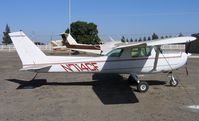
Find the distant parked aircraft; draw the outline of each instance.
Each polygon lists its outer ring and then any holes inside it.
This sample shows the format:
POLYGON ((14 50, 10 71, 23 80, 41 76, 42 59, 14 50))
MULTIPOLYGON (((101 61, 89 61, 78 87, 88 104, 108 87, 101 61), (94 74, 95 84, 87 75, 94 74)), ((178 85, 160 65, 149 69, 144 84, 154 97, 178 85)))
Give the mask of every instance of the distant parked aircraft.
POLYGON ((62 40, 58 40, 54 41, 51 41, 52 49, 55 51, 66 51, 67 50, 66 46, 63 46, 62 44, 62 40))
POLYGON ((120 43, 121 45, 121 42, 115 41, 111 38, 110 37, 111 41, 110 42, 106 42, 102 44, 95 45, 87 44, 81 44, 77 43, 75 39, 69 34, 65 33, 64 33, 62 34, 61 35, 63 40, 67 42, 66 45, 66 47, 72 50, 83 52, 95 54, 101 55, 105 55, 109 52, 115 47, 117 47, 120 43))

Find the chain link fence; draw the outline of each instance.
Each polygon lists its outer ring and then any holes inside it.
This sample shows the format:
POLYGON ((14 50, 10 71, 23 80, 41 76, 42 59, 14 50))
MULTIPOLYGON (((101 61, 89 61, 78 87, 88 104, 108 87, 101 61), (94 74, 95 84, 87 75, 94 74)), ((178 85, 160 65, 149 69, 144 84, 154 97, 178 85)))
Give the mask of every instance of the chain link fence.
MULTIPOLYGON (((9 52, 16 51, 16 50, 14 46, 15 45, 0 45, 0 51, 4 51, 9 52)), ((43 51, 52 51, 52 49, 51 45, 36 45, 43 51)))
MULTIPOLYGON (((171 50, 180 51, 184 51, 185 49, 185 45, 165 45, 161 47, 163 48, 161 49, 166 50, 171 50)), ((14 45, 0 45, 0 51, 4 51, 8 52, 15 51, 15 49, 14 45)), ((43 51, 53 51, 51 45, 36 45, 43 51)))

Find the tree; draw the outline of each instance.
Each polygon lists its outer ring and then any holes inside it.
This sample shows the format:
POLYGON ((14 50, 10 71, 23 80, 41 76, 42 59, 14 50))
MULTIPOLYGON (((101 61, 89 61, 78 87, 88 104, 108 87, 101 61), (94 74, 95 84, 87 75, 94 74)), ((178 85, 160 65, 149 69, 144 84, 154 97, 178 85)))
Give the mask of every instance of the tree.
MULTIPOLYGON (((71 33, 70 33, 78 43, 87 44, 99 44, 101 41, 98 35, 97 25, 93 23, 83 22, 85 21, 76 21, 78 22, 73 22, 71 25, 71 33)), ((68 30, 67 28, 66 33, 69 33, 69 29, 68 30)), ((65 43, 64 41, 63 43, 65 43)))
POLYGON ((198 40, 199 38, 199 33, 195 33, 190 36, 192 36, 197 38, 198 40))
POLYGON ((137 38, 136 37, 135 42, 138 42, 137 38))
POLYGON ((9 35, 9 34, 11 31, 10 32, 10 27, 8 25, 7 23, 5 30, 6 31, 2 33, 4 34, 2 43, 7 45, 12 43, 11 39, 9 35))
POLYGON ((151 39, 150 35, 147 40, 150 41, 151 39))
POLYGON ((130 42, 133 42, 133 39, 131 37, 130 42))
POLYGON ((140 37, 138 41, 141 42, 142 41, 142 37, 141 39, 140 37))
POLYGON ((143 39, 143 41, 146 41, 147 40, 145 36, 143 39))
POLYGON ((189 53, 199 53, 199 47, 198 49, 199 45, 199 33, 195 33, 190 36, 196 37, 196 40, 191 42, 192 43, 186 44, 186 51, 189 53))
POLYGON ((182 37, 185 36, 181 33, 179 33, 178 37, 182 37))
POLYGON ((154 33, 153 32, 152 39, 153 40, 159 39, 158 35, 157 35, 154 33))
POLYGON ((161 36, 161 39, 164 39, 164 36, 161 36))
POLYGON ((127 40, 126 38, 126 42, 129 42, 128 38, 127 40))
POLYGON ((124 43, 126 39, 124 38, 126 37, 122 36, 121 41, 122 42, 124 43))
POLYGON ((34 42, 35 45, 46 45, 44 43, 40 42, 34 42))

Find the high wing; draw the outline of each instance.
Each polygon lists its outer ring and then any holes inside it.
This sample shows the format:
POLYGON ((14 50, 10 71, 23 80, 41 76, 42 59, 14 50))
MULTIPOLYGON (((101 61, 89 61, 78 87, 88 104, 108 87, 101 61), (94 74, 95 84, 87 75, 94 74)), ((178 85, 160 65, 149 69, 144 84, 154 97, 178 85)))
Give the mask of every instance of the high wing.
POLYGON ((147 45, 147 43, 146 43, 142 42, 144 43, 137 43, 127 44, 121 45, 115 48, 118 49, 126 48, 137 47, 141 47, 139 46, 146 47, 147 45))
POLYGON ((116 49, 128 48, 132 47, 141 46, 143 47, 148 46, 156 46, 161 45, 159 46, 164 45, 178 44, 182 44, 196 40, 196 38, 194 37, 174 37, 176 38, 171 38, 156 40, 144 42, 134 43, 130 44, 126 44, 116 47, 116 49))
POLYGON ((196 38, 195 37, 191 37, 187 36, 188 37, 180 37, 170 38, 158 40, 151 41, 147 42, 147 46, 151 46, 164 45, 178 44, 182 44, 190 42, 196 40, 196 38))

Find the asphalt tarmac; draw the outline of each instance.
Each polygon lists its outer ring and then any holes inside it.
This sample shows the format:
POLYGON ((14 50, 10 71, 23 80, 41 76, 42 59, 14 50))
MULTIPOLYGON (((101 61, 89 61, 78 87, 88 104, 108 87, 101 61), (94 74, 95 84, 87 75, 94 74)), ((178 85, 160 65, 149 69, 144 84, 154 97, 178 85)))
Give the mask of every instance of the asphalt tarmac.
POLYGON ((155 74, 142 76, 140 80, 147 80, 150 85, 148 92, 144 93, 140 93, 136 91, 136 85, 127 81, 127 75, 107 74, 73 74, 61 73, 39 74, 34 81, 30 81, 34 77, 34 73, 28 72, 22 72, 18 70, 21 68, 21 63, 16 52, 0 52, 0 121, 175 121, 199 121, 199 109, 194 109, 188 108, 188 106, 199 105, 199 58, 190 58, 188 64, 189 76, 187 76, 184 67, 176 71, 175 74, 180 81, 179 86, 175 87, 171 87, 169 86, 167 74, 155 74))

